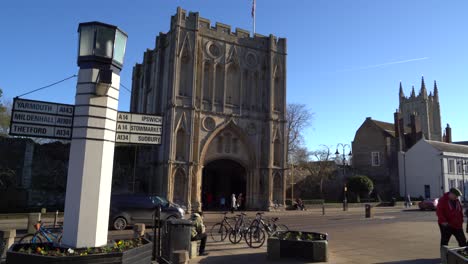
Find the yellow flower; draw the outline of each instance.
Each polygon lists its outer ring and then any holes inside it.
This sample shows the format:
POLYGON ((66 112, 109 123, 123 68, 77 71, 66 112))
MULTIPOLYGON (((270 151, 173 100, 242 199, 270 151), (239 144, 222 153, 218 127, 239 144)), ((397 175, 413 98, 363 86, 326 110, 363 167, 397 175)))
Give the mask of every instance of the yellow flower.
POLYGON ((118 245, 121 245, 123 242, 121 239, 118 243, 118 245))

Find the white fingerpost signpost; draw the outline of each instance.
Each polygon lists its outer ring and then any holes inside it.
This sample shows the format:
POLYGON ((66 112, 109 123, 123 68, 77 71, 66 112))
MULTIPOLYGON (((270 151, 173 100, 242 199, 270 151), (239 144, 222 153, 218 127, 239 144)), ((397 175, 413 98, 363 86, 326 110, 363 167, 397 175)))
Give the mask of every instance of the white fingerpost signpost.
POLYGON ((75 107, 66 194, 63 236, 62 243, 67 246, 75 248, 90 247, 99 247, 107 244, 109 215, 115 142, 120 79, 120 72, 122 68, 127 38, 126 34, 114 26, 98 22, 80 23, 78 30, 79 34, 79 49, 78 62, 79 70, 75 101, 75 107))

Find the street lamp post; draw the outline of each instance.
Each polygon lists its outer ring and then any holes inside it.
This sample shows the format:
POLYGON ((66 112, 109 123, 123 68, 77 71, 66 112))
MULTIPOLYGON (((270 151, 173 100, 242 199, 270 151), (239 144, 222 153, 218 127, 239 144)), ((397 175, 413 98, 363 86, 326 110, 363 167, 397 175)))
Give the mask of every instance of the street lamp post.
POLYGON ((342 158, 343 174, 344 190, 343 188, 344 193, 343 202, 343 211, 347 211, 348 210, 347 193, 347 189, 345 177, 346 161, 346 156, 345 151, 346 147, 348 147, 350 151, 348 155, 350 158, 352 155, 352 153, 350 145, 346 144, 339 143, 337 146, 335 155, 338 159, 340 154, 341 153, 337 150, 341 147, 342 147, 342 158))

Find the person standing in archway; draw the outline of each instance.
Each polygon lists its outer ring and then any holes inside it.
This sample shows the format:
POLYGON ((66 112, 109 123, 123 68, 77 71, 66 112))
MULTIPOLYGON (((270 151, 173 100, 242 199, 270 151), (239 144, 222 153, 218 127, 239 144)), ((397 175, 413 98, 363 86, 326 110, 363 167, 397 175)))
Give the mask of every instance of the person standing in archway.
POLYGON ((242 193, 240 193, 237 200, 237 203, 239 210, 243 210, 243 206, 244 198, 242 193))
POLYGON ((233 193, 231 199, 231 213, 234 213, 234 210, 238 209, 237 208, 237 201, 235 193, 233 193))

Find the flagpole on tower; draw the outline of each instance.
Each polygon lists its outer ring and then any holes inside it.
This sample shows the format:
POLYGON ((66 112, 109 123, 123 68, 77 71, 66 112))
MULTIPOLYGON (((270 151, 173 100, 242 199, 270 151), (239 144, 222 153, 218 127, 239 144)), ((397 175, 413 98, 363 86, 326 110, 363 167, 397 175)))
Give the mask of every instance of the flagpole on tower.
POLYGON ((256 0, 253 0, 252 5, 252 10, 251 14, 253 19, 253 36, 255 35, 256 29, 256 0))

